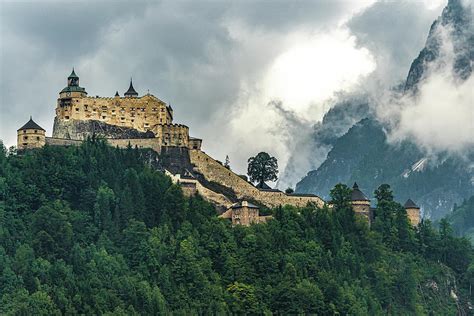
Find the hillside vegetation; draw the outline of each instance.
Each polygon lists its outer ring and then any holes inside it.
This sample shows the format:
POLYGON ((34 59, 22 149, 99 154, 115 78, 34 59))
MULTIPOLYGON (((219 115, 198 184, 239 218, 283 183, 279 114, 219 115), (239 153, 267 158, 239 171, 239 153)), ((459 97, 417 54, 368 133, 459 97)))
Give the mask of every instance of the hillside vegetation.
POLYGON ((89 140, 79 147, 46 147, 19 155, 0 147, 0 314, 17 315, 103 314, 107 315, 198 314, 258 314, 269 313, 292 314, 300 313, 365 315, 370 314, 426 314, 451 315, 468 312, 469 286, 474 276, 471 246, 467 240, 453 237, 448 221, 442 221, 438 233, 427 220, 416 231, 409 224, 403 207, 394 202, 389 186, 381 186, 376 193, 378 200, 375 223, 370 230, 364 221, 356 219, 349 203, 350 189, 339 184, 331 191, 334 209, 309 207, 298 209, 287 207, 272 210, 275 219, 268 223, 246 227, 231 227, 230 223, 217 218, 214 207, 198 196, 189 198, 163 174, 150 166, 156 158, 149 152, 136 149, 116 149, 99 140, 89 140))

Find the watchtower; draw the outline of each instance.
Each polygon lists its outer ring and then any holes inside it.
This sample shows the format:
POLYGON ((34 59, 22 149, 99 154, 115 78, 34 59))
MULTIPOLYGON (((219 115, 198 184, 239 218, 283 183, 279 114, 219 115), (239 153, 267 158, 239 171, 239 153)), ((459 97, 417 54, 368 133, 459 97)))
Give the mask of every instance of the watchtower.
POLYGON ((32 120, 31 116, 29 121, 19 129, 17 131, 17 149, 21 150, 35 148, 40 148, 44 146, 46 141, 45 140, 45 130, 32 120))
POLYGON ((411 199, 408 199, 405 204, 404 206, 406 210, 408 219, 413 226, 418 226, 418 225, 420 221, 420 207, 415 204, 411 199))

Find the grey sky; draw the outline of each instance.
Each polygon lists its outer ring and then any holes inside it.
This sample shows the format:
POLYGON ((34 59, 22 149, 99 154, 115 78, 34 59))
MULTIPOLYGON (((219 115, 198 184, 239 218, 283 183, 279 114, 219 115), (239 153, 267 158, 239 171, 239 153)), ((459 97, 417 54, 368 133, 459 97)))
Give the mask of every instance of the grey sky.
MULTIPOLYGON (((268 103, 272 100, 266 92, 272 68, 280 56, 310 38, 320 45, 333 34, 343 44, 354 35, 354 46, 348 55, 333 54, 335 59, 360 53, 374 58, 376 65, 372 75, 391 84, 405 75, 410 62, 422 47, 431 22, 440 14, 443 1, 433 8, 430 1, 398 1, 394 2, 354 1, 231 1, 211 1, 50 1, 0 2, 0 138, 9 146, 15 144, 16 129, 26 122, 30 115, 51 134, 56 99, 73 65, 89 95, 112 96, 117 89, 122 94, 128 87, 129 77, 133 76, 134 86, 141 95, 149 91, 174 107, 176 122, 189 125, 191 134, 204 139, 204 150, 222 161, 227 153, 236 172, 244 172, 247 157, 261 150, 270 150, 284 164, 290 147, 284 144, 290 138, 278 114, 268 103)), ((327 108, 322 107, 323 100, 315 98, 309 106, 288 103, 281 105, 285 111, 292 111, 308 125, 318 121, 327 108)), ((322 69, 317 75, 324 80, 332 71, 322 69)), ((314 58, 328 58, 327 53, 319 56, 316 50, 314 58)))

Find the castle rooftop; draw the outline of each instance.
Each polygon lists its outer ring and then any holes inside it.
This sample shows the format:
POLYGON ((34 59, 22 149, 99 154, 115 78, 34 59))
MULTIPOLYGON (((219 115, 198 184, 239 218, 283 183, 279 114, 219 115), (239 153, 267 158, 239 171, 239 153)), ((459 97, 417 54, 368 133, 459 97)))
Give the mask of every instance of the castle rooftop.
POLYGON ((420 207, 416 205, 416 204, 413 200, 409 199, 408 199, 404 205, 405 208, 414 208, 419 209, 420 207))
POLYGON ((351 195, 351 200, 354 201, 369 201, 369 200, 366 196, 359 188, 356 182, 355 182, 353 186, 353 189, 351 195))
POLYGON ((41 130, 45 131, 45 129, 44 129, 35 122, 33 121, 31 116, 30 115, 30 120, 24 125, 22 127, 18 129, 18 131, 23 130, 32 129, 41 130))

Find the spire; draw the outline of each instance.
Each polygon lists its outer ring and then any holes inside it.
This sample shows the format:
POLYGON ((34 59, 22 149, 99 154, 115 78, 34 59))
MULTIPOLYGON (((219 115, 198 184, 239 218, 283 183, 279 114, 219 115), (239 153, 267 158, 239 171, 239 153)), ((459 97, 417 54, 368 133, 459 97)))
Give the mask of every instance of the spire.
POLYGON ((79 78, 76 74, 73 66, 72 71, 68 78, 79 78))
POLYGON ((358 184, 355 182, 354 181, 353 189, 359 189, 358 184))
POLYGON ((130 84, 130 85, 127 91, 124 95, 127 97, 137 97, 138 95, 138 94, 135 90, 133 86, 132 78, 131 77, 130 84))
POLYGON ((28 122, 20 128, 19 127, 18 131, 22 130, 33 129, 46 131, 41 127, 37 124, 37 123, 33 121, 32 116, 30 116, 30 118, 28 122))
POLYGON ((115 96, 115 97, 119 97, 120 96, 118 92, 119 91, 116 91, 115 96))

